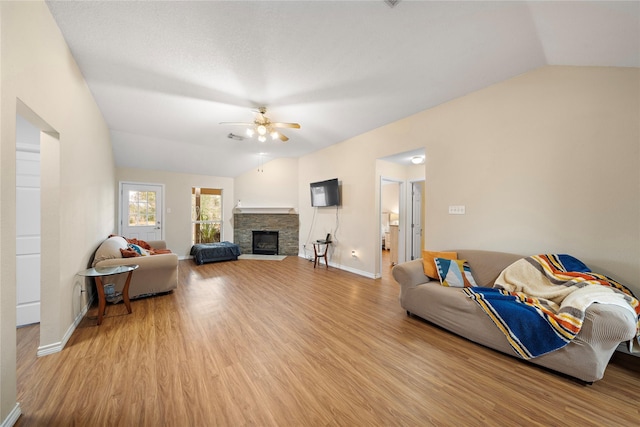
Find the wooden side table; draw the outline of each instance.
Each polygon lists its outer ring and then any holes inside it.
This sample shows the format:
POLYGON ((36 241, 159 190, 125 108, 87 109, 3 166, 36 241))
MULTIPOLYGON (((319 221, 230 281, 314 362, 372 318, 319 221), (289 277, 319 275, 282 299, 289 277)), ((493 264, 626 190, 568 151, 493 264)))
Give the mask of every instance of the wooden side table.
POLYGON ((323 257, 325 264, 326 268, 328 269, 328 254, 329 248, 331 241, 327 240, 318 240, 313 243, 314 251, 314 269, 319 263, 319 259, 323 257), (324 246, 324 251, 322 250, 324 246))
POLYGON ((125 305, 129 314, 132 313, 129 297, 129 287, 133 271, 140 267, 137 265, 128 265, 124 266, 102 267, 90 268, 86 270, 79 272, 78 275, 86 277, 94 277, 96 281, 96 287, 98 295, 99 306, 97 326, 102 323, 103 317, 106 313, 106 297, 102 278, 105 277, 119 274, 128 273, 128 275, 123 289, 121 294, 125 305))

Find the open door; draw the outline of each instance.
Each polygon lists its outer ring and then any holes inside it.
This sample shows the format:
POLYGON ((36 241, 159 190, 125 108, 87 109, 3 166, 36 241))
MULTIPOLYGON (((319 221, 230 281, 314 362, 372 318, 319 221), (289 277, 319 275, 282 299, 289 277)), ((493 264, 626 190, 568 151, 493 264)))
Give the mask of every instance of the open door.
POLYGON ((423 226, 422 224, 424 181, 420 181, 416 182, 412 182, 411 197, 412 197, 411 224, 411 260, 417 259, 422 256, 423 242, 423 226))

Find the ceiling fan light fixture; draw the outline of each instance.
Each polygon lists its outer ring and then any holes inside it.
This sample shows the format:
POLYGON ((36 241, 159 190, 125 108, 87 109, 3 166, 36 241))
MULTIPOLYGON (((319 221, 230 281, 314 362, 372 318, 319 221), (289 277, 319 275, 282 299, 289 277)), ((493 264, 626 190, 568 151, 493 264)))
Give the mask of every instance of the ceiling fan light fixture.
POLYGON ((261 107, 258 111, 259 115, 252 123, 240 122, 220 122, 221 125, 240 125, 247 126, 246 131, 246 136, 250 138, 257 136, 257 139, 261 142, 266 142, 268 136, 271 136, 272 140, 280 139, 282 142, 286 142, 290 139, 285 135, 276 129, 283 128, 300 129, 300 125, 297 123, 271 122, 269 118, 265 116, 266 111, 266 107, 261 107))

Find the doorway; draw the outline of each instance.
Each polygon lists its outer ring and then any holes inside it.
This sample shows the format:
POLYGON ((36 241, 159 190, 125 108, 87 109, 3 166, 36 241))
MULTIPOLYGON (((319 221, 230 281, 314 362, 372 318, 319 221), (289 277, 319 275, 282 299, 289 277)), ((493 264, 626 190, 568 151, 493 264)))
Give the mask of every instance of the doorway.
MULTIPOLYGON (((60 278, 60 134, 35 112, 21 101, 17 99, 16 107, 16 209, 24 210, 21 206, 26 205, 28 218, 20 217, 23 213, 19 212, 15 222, 16 238, 16 282, 22 274, 19 270, 24 270, 21 258, 22 246, 31 246, 34 252, 40 251, 38 255, 28 254, 33 258, 39 259, 28 264, 35 270, 28 273, 28 280, 32 287, 30 293, 39 295, 39 308, 32 309, 39 317, 40 326, 35 326, 39 331, 40 338, 39 343, 52 341, 51 333, 60 318, 59 305, 46 303, 60 297, 58 280, 43 281, 43 277, 60 278), (39 167, 34 166, 38 163, 29 159, 23 166, 18 159, 20 151, 38 151, 35 147, 39 147, 39 167), (24 130, 28 136, 30 149, 22 150, 24 130), (35 169, 39 169, 39 179, 36 173, 28 173, 35 169), (18 238, 26 236, 28 244, 18 238), (26 191, 31 193, 26 197, 26 191)), ((51 353, 51 346, 46 346, 46 351, 41 344, 38 348, 38 355, 51 353)), ((16 283, 16 295, 23 293, 19 288, 20 284, 16 283)), ((16 308, 18 308, 18 298, 16 298, 16 308)), ((29 324, 35 320, 28 320, 29 324)))
POLYGON ((399 179, 381 177, 380 182, 380 244, 377 252, 379 257, 379 266, 380 270, 376 276, 381 277, 390 274, 391 267, 405 260, 405 252, 404 247, 405 243, 404 234, 405 223, 404 194, 405 182, 399 179))
POLYGON ((385 273, 389 274, 391 265, 420 257, 422 247, 424 246, 423 227, 425 196, 425 149, 417 149, 399 153, 376 159, 376 173, 380 180, 376 190, 377 206, 379 218, 377 234, 380 238, 380 245, 376 251, 377 255, 375 277, 382 277, 385 273), (395 246, 397 241, 397 256, 390 256, 391 248, 395 246), (389 250, 385 250, 385 240, 390 241, 389 250), (388 200, 394 200, 393 206, 388 205, 388 200), (395 195, 390 197, 391 190, 395 195), (394 229, 391 224, 398 225, 394 229), (392 190, 390 186, 397 186, 392 190), (395 235, 397 230, 397 239, 395 235))

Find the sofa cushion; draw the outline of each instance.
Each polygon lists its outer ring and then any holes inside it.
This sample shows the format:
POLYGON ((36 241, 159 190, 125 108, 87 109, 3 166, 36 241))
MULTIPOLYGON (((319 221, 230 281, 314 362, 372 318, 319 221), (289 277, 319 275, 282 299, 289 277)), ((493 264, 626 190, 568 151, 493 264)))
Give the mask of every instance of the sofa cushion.
POLYGON ((443 286, 456 287, 473 287, 477 286, 475 281, 471 273, 470 268, 466 260, 453 260, 441 258, 435 258, 435 263, 437 267, 440 281, 443 286))
POLYGON ((422 253, 423 263, 423 267, 425 275, 431 278, 435 279, 439 278, 437 267, 435 264, 435 258, 452 259, 452 260, 457 259, 457 252, 443 252, 429 251, 423 250, 422 253))
POLYGON ((114 236, 109 238, 102 243, 98 249, 95 254, 94 260, 92 265, 95 266, 99 262, 108 259, 122 258, 122 253, 121 255, 120 249, 127 249, 128 243, 125 239, 119 236, 114 236))

